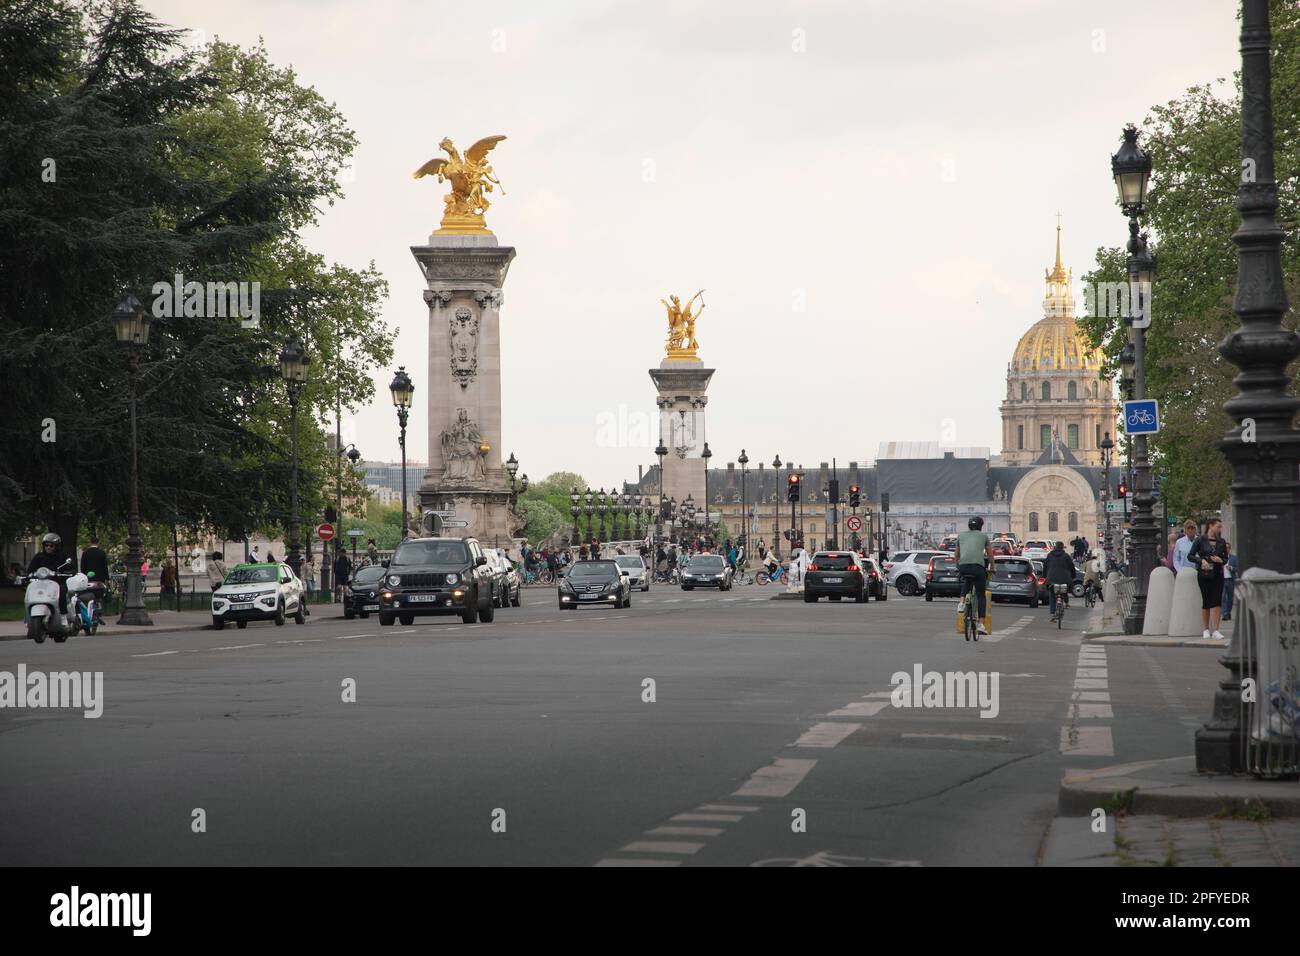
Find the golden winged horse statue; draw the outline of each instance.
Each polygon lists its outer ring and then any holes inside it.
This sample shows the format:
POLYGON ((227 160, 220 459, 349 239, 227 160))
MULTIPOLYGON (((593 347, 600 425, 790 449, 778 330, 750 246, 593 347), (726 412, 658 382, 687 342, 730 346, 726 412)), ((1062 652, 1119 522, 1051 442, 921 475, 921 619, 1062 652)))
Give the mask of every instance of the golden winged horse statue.
POLYGON ((444 199, 445 206, 440 229, 436 231, 441 234, 491 234, 484 221, 484 214, 491 204, 486 194, 501 185, 487 159, 487 154, 506 136, 494 135, 478 140, 466 152, 463 158, 450 138, 444 137, 438 147, 448 154, 448 158, 435 157, 414 172, 413 179, 433 175, 441 182, 449 182, 452 190, 444 199))

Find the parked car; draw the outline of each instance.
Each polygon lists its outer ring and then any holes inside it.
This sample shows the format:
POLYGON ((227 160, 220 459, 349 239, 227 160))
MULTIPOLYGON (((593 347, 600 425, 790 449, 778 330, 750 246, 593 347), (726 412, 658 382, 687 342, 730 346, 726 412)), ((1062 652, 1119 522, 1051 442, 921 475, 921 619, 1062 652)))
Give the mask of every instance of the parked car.
POLYGON ((241 629, 245 628, 250 620, 273 620, 277 626, 283 626, 291 613, 296 623, 306 624, 306 601, 304 585, 287 564, 276 563, 241 564, 229 571, 221 586, 213 592, 211 602, 213 628, 220 631, 227 622, 233 621, 241 629))
POLYGON ((476 538, 410 538, 399 545, 388 565, 381 596, 380 625, 390 626, 398 619, 409 626, 417 615, 460 615, 464 623, 472 624, 479 620, 490 624, 494 619, 493 589, 496 575, 476 538))
POLYGON ((495 607, 520 606, 520 577, 513 563, 498 549, 484 547, 483 552, 488 558, 488 564, 495 572, 493 599, 495 607))
POLYGON ((804 578, 804 602, 815 603, 821 595, 837 601, 849 595, 858 603, 866 603, 868 595, 868 582, 861 557, 852 551, 818 551, 812 556, 804 578))
POLYGON ((921 593, 924 587, 926 571, 930 560, 934 557, 948 552, 929 550, 899 552, 890 561, 885 563, 888 583, 899 591, 899 595, 913 595, 921 593))
POLYGON ((683 590, 691 590, 696 587, 715 587, 721 590, 731 590, 733 578, 732 569, 721 555, 708 553, 694 555, 680 571, 679 580, 683 590))
POLYGON ((574 562, 558 585, 558 605, 561 610, 570 610, 584 605, 593 606, 612 606, 616 608, 630 608, 631 590, 628 576, 621 572, 615 561, 598 559, 574 562))
POLYGON ((1032 560, 1023 556, 994 557, 994 569, 988 588, 994 602, 1009 601, 1028 604, 1029 608, 1036 608, 1039 603, 1039 590, 1038 577, 1034 570, 1032 560))
POLYGON ((380 591, 387 571, 380 564, 357 569, 343 588, 343 606, 345 619, 352 619, 357 616, 367 618, 369 614, 380 610, 380 591))
POLYGON ((955 557, 950 555, 940 555, 931 559, 927 568, 925 588, 925 601, 932 601, 934 597, 960 597, 961 581, 955 557))
POLYGON ((614 559, 619 568, 628 575, 630 587, 634 589, 639 589, 643 592, 649 592, 651 583, 650 575, 644 560, 638 555, 618 555, 614 559))

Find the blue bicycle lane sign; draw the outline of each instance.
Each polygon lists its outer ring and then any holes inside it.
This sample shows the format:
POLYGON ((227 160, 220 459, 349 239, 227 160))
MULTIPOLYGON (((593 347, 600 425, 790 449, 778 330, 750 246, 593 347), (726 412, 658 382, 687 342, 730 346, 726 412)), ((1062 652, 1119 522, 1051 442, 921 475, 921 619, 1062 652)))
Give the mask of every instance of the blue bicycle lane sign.
POLYGON ((1153 434, 1159 431, 1158 401, 1154 399, 1128 401, 1124 402, 1124 419, 1126 433, 1130 435, 1143 434, 1153 434))

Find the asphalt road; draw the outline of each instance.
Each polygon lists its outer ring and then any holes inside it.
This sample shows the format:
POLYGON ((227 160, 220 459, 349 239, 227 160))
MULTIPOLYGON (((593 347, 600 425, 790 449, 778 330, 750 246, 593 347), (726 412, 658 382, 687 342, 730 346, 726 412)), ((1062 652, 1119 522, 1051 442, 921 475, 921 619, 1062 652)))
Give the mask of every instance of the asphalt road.
POLYGON ((1187 753, 1192 727, 1207 714, 1218 673, 1217 655, 1204 649, 1115 647, 1079 658, 1085 611, 1072 608, 1063 631, 1047 625, 1047 610, 996 605, 994 639, 968 645, 954 630, 955 601, 890 598, 886 603, 772 601, 772 590, 746 586, 724 594, 657 587, 627 608, 559 612, 552 589, 526 590, 523 608, 500 610, 494 624, 464 625, 456 618, 420 618, 412 628, 315 615, 308 625, 74 639, 65 644, 0 643, 0 669, 103 671, 105 703, 100 719, 84 719, 80 711, 0 709, 0 854, 6 864, 128 864, 787 865, 1033 865, 1053 810, 1062 770, 1187 753), (891 674, 924 670, 998 673, 998 716, 984 719, 975 708, 891 706, 891 674), (1082 713, 1076 685, 1085 669, 1104 680, 1082 713), (195 809, 205 816, 206 832, 192 830, 195 809), (355 681, 355 703, 342 700, 347 680, 355 681))

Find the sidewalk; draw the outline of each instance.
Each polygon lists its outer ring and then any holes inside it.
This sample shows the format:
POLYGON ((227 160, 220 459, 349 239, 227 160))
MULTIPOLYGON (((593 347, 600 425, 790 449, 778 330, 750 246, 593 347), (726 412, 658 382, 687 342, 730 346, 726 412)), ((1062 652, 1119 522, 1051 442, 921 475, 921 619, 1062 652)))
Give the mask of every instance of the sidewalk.
MULTIPOLYGON (((117 615, 106 616, 104 624, 94 636, 95 639, 136 634, 170 633, 210 629, 212 618, 208 610, 186 610, 182 611, 164 610, 150 610, 150 618, 154 622, 152 626, 120 626, 116 624, 117 615)), ((21 620, 13 621, 0 621, 0 641, 26 640, 25 626, 21 620)), ((319 620, 342 619, 342 605, 321 604, 310 606, 310 616, 319 620)))
POLYGON ((1214 776, 1195 773, 1195 757, 1185 756, 1066 773, 1058 794, 1059 815, 1052 822, 1042 845, 1041 865, 1100 866, 1160 865, 1197 866, 1300 866, 1300 786, 1294 781, 1268 781, 1249 776, 1214 776), (1097 808, 1106 812, 1106 832, 1094 832, 1097 808))
POLYGON ((1207 640, 1200 637, 1165 637, 1134 635, 1126 635, 1121 628, 1103 629, 1104 605, 1099 602, 1092 610, 1083 633, 1085 643, 1093 644, 1158 647, 1200 647, 1225 651, 1232 637, 1236 619, 1222 622, 1219 631, 1224 634, 1225 639, 1221 641, 1211 639, 1207 640))

